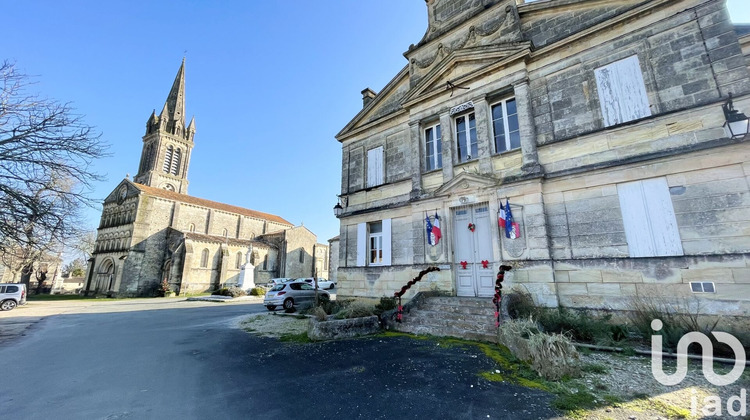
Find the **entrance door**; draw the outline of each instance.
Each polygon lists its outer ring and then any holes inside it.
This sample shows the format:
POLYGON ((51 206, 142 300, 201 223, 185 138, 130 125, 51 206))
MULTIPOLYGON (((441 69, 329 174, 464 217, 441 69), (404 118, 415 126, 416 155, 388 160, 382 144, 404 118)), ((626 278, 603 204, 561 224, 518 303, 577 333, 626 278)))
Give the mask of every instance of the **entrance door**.
POLYGON ((456 274, 457 292, 458 296, 493 296, 494 288, 492 240, 489 206, 484 204, 454 209, 454 269, 456 274), (488 261, 486 269, 481 261, 488 261), (470 224, 474 224, 474 230, 469 229, 470 224), (461 262, 465 262, 465 268, 461 262))

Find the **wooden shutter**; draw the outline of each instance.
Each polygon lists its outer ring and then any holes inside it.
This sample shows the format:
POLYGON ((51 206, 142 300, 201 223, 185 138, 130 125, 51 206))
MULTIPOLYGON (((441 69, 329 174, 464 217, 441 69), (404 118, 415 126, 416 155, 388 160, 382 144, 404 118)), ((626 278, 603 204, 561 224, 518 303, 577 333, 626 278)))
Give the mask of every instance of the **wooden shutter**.
POLYGON ((610 126, 645 117, 651 115, 645 85, 639 63, 638 57, 635 55, 599 68, 595 70, 595 74, 600 101, 600 105, 605 126, 610 126))
POLYGON ((683 251, 673 208, 666 181, 663 177, 649 180, 618 184, 618 192, 623 220, 629 251, 631 257, 642 257, 683 255, 683 251))
POLYGON ((382 264, 385 265, 390 266, 392 262, 391 253, 392 255, 391 231, 392 233, 391 224, 391 219, 383 219, 382 222, 382 244, 383 260, 382 264))
POLYGON ((383 147, 381 146, 376 148, 368 150, 367 161, 367 186, 371 187, 383 184, 383 147))
POLYGON ((367 228, 365 223, 359 223, 357 226, 357 234, 356 239, 357 243, 356 262, 356 266, 365 266, 365 264, 367 253, 367 228))

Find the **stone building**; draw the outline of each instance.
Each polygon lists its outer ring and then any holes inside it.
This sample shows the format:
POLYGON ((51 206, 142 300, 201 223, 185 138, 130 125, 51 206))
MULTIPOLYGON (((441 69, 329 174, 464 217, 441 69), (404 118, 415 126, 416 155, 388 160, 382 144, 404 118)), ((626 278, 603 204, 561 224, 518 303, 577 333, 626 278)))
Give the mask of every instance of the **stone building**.
POLYGON ((428 28, 423 38, 404 53, 408 64, 379 92, 363 90, 363 109, 335 136, 342 145, 342 167, 339 268, 339 296, 389 296, 427 266, 441 267, 411 290, 439 289, 458 296, 492 296, 497 267, 507 263, 515 268, 506 278, 512 287, 526 289, 540 304, 581 308, 628 309, 634 296, 658 297, 674 303, 696 296, 704 312, 750 315, 750 149, 747 135, 730 132, 725 127, 728 117, 750 114, 750 74, 723 0, 647 0, 608 2, 573 0, 520 1, 512 0, 426 0, 428 28), (508 202, 519 232, 511 234, 498 226, 508 202), (436 215, 443 237, 433 246, 427 240, 426 217, 434 225, 436 215))
POLYGON ((196 293, 241 283, 244 288, 252 286, 252 279, 259 284, 278 276, 299 277, 312 276, 317 237, 305 227, 297 227, 279 216, 195 197, 188 195, 188 169, 194 145, 195 127, 194 119, 185 125, 185 65, 184 59, 160 115, 152 113, 147 122, 139 168, 132 181, 126 177, 105 200, 94 252, 88 267, 86 286, 87 292, 132 296, 153 294, 161 282, 166 280, 172 290, 181 293, 196 293))

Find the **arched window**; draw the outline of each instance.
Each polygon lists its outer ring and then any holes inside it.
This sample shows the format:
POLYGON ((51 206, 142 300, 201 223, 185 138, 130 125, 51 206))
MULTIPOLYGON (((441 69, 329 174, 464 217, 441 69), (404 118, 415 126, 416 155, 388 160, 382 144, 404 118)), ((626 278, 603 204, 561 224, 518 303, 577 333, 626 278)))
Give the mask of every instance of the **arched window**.
POLYGON ((195 224, 191 223, 188 228, 189 232, 195 232, 195 224))
POLYGON ((172 160, 170 166, 171 170, 170 171, 171 174, 176 175, 178 174, 180 168, 181 150, 182 149, 177 148, 174 152, 172 156, 172 160))
POLYGON ((120 250, 121 248, 121 240, 119 239, 117 239, 116 243, 115 250, 120 250))
POLYGON ((222 236, 226 237, 228 236, 228 232, 226 228, 224 228, 222 232, 222 236))
POLYGON ((204 249, 202 252, 201 259, 201 267, 204 268, 208 267, 209 250, 208 249, 204 249))
POLYGON ((267 270, 268 268, 268 256, 267 253, 264 257, 263 266, 263 270, 267 270))
POLYGON ((172 147, 171 145, 167 147, 164 160, 163 167, 163 171, 167 173, 171 172, 170 171, 171 164, 173 152, 173 145, 172 147))
POLYGON ((236 269, 240 269, 241 268, 242 260, 242 253, 240 252, 239 251, 236 255, 236 260, 235 267, 236 269))

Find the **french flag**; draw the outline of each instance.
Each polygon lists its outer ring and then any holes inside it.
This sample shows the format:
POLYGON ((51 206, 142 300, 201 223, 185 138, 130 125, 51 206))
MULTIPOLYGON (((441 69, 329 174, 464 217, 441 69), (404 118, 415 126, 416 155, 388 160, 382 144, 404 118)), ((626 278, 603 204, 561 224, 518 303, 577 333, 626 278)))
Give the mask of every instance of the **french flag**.
POLYGON ((441 232, 439 224, 439 218, 436 212, 434 220, 434 224, 430 222, 429 216, 426 216, 426 227, 428 244, 433 246, 437 245, 441 237, 441 232))
POLYGON ((514 221, 512 213, 510 207, 509 201, 510 200, 506 199, 506 204, 504 208, 502 202, 500 202, 500 208, 498 216, 498 223, 500 228, 505 231, 505 235, 507 238, 514 239, 521 237, 520 231, 520 227, 517 222, 514 221))

